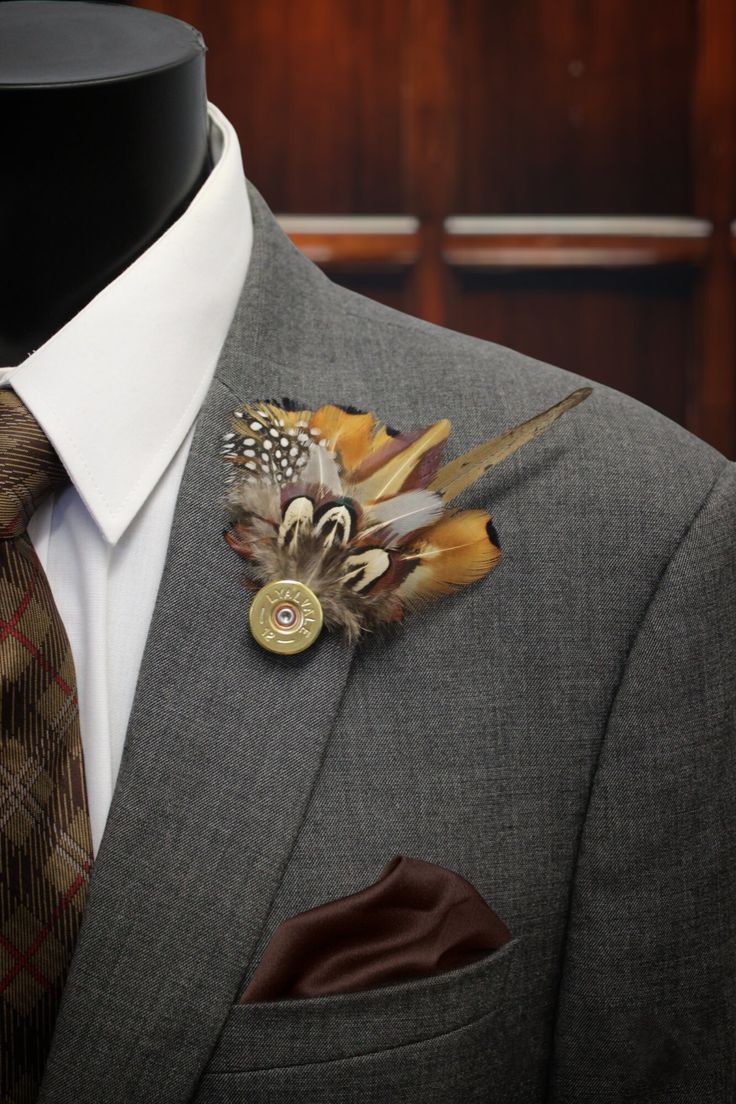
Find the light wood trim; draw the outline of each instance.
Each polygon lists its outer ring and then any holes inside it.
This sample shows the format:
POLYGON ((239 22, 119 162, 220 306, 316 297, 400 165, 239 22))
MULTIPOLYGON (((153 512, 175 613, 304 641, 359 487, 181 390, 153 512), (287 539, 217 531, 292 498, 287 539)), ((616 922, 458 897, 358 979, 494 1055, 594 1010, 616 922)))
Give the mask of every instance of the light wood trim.
POLYGON ((611 268, 648 266, 678 263, 701 264, 708 255, 709 241, 708 237, 671 237, 601 234, 521 234, 445 235, 442 255, 448 264, 458 268, 502 269, 507 268, 561 268, 592 267, 611 268))
POLYGON ((380 236, 399 235, 405 236, 415 234, 419 228, 419 219, 410 215, 364 215, 353 214, 343 215, 321 214, 297 214, 290 213, 275 215, 280 226, 290 237, 296 235, 320 236, 347 235, 353 236, 362 235, 380 236))
POLYGON ((599 238, 603 237, 708 238, 712 232, 712 224, 709 220, 683 216, 618 216, 588 215, 584 216, 546 215, 499 216, 493 215, 456 215, 445 218, 445 232, 450 235, 539 236, 599 238))
POLYGON ((333 271, 390 271, 411 268, 417 264, 420 253, 420 240, 418 234, 378 233, 351 234, 347 233, 320 234, 314 233, 289 233, 290 239, 310 260, 324 268, 333 271))

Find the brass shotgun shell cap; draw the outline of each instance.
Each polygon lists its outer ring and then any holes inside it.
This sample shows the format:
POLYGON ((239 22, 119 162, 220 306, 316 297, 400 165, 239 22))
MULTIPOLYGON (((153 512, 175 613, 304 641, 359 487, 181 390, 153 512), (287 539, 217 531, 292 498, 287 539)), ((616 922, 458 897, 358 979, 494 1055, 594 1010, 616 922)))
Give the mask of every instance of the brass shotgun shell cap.
POLYGON ((261 647, 273 653, 290 655, 304 651, 317 640, 323 625, 323 612, 319 600, 310 588, 297 580, 285 579, 270 582, 261 588, 255 596, 250 607, 249 618, 251 633, 261 647))

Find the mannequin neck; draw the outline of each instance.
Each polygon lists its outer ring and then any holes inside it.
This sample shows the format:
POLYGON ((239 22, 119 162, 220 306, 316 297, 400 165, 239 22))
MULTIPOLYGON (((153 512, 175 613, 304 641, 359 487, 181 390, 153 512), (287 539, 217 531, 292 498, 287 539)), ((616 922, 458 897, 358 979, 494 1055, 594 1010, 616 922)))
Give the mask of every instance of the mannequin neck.
POLYGON ((15 365, 46 341, 137 257, 181 215, 210 172, 203 41, 186 23, 148 10, 69 0, 13 0, 0 4, 0 126, 4 151, 0 184, 0 366, 15 365))

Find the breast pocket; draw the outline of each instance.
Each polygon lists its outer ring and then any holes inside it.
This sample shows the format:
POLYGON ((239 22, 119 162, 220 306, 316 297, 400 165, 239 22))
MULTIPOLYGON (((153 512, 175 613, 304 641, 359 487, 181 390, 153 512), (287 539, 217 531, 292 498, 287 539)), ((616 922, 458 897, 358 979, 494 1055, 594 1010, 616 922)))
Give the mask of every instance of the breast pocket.
POLYGON ((519 937, 494 952, 465 966, 430 977, 419 978, 361 992, 233 1005, 195 1096, 195 1104, 333 1104, 357 1101, 379 1104, 398 1101, 446 1104, 493 1099, 492 1086, 503 1065, 505 1016, 510 988, 510 971, 519 954, 519 937))

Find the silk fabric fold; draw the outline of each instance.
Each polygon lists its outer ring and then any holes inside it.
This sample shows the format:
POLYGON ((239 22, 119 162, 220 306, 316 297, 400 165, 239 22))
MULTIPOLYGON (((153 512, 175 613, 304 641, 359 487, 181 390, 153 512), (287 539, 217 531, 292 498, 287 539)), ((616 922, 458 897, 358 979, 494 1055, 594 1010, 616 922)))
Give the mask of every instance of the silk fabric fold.
POLYGON ((275 931, 252 978, 240 999, 242 1003, 358 991, 455 969, 495 951, 511 939, 511 932, 469 881, 452 870, 421 859, 398 855, 389 861, 374 884, 355 893, 306 910, 285 920, 275 931))

